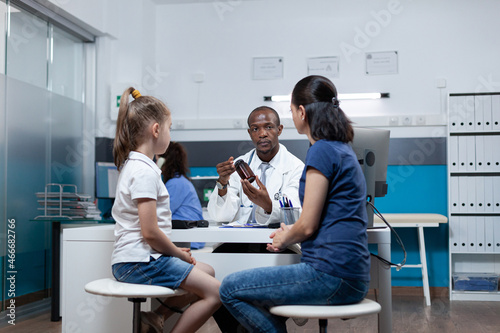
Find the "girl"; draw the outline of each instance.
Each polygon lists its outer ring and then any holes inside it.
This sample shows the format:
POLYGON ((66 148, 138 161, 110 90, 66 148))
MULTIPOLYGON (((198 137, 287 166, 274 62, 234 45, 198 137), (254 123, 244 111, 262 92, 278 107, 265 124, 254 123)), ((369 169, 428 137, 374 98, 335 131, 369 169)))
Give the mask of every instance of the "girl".
POLYGON ((271 306, 287 304, 344 304, 355 303, 363 299, 368 292, 370 258, 367 242, 366 186, 364 177, 356 156, 348 144, 354 138, 351 123, 339 106, 336 88, 328 79, 320 76, 309 76, 298 82, 292 92, 291 109, 294 124, 298 132, 307 136, 311 145, 307 153, 305 167, 300 181, 299 194, 302 205, 302 214, 293 226, 281 225, 280 229, 270 235, 273 242, 266 247, 273 252, 281 252, 293 243, 302 243, 301 264, 261 268, 234 273, 225 278, 220 289, 221 301, 235 317, 251 332, 286 332, 286 318, 272 315, 268 310, 271 306))
POLYGON ((159 285, 174 289, 181 288, 189 292, 188 295, 168 299, 168 307, 160 306, 156 311, 144 313, 142 332, 163 332, 163 322, 174 307, 181 308, 188 304, 192 303, 183 313, 171 332, 195 332, 220 306, 218 291, 220 284, 214 277, 214 272, 211 266, 198 262, 192 257, 189 249, 176 247, 168 237, 171 231, 171 214, 169 200, 169 194, 161 180, 161 171, 153 161, 154 155, 164 153, 170 143, 170 128, 172 123, 169 109, 161 102, 153 97, 140 95, 138 91, 131 87, 124 92, 121 98, 113 151, 115 164, 120 172, 112 215, 116 222, 114 251, 112 257, 112 269, 114 277, 119 281, 131 283, 159 285), (135 99, 129 103, 130 94, 135 99))

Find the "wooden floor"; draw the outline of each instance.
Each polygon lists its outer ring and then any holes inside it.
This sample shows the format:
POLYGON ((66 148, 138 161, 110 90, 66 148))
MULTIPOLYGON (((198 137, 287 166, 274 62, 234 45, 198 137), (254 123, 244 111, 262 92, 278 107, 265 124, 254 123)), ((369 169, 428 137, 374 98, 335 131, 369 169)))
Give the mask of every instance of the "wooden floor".
MULTIPOLYGON (((500 332, 500 302, 472 302, 458 301, 450 302, 446 293, 442 295, 433 295, 431 307, 426 307, 424 299, 421 295, 421 288, 415 288, 420 291, 407 293, 393 292, 393 332, 409 332, 413 333, 418 332, 446 333, 444 332, 485 333, 500 332)), ((61 333, 61 322, 51 322, 48 312, 27 320, 16 321, 16 325, 0 328, 0 333, 30 333, 34 332, 41 333, 61 333)), ((330 320, 328 332, 343 332, 362 333, 377 332, 377 316, 373 315, 344 321, 340 320, 330 320)), ((317 320, 311 320, 304 326, 298 327, 290 319, 287 324, 289 333, 301 333, 318 332, 317 320)), ((221 333, 212 318, 197 333, 221 333)), ((96 333, 114 333, 112 332, 92 332, 96 333)), ((368 298, 374 298, 373 294, 368 298)))

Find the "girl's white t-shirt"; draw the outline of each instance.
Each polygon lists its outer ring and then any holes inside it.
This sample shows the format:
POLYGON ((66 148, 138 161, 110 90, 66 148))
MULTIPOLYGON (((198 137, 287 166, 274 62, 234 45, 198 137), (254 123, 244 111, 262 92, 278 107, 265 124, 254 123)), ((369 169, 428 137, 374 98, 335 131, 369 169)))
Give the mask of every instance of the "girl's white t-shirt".
POLYGON ((114 232, 115 236, 114 250, 112 256, 112 265, 117 263, 126 262, 148 262, 151 256, 156 259, 162 254, 156 251, 146 242, 142 236, 138 213, 137 203, 137 199, 144 198, 149 198, 157 201, 157 210, 158 226, 169 238, 172 226, 169 194, 161 178, 161 171, 153 161, 145 155, 138 152, 132 151, 120 171, 116 192, 115 201, 112 210, 112 215, 116 223, 114 232))

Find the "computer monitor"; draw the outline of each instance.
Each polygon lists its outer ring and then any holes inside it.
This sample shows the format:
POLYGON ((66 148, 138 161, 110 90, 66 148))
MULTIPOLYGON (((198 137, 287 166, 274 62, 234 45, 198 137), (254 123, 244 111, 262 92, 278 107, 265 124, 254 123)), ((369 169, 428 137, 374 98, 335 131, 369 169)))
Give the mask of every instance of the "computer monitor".
POLYGON ((388 187, 386 182, 389 147, 390 131, 381 129, 354 127, 354 138, 351 145, 363 170, 367 186, 367 208, 369 223, 369 227, 373 227, 373 210, 369 205, 374 203, 374 197, 382 197, 386 195, 388 187))
POLYGON ((119 173, 116 167, 113 163, 107 162, 96 162, 96 198, 104 199, 108 198, 112 199, 115 198, 117 182, 119 173))
POLYGON ((202 207, 207 207, 210 195, 215 187, 215 182, 218 178, 218 176, 196 176, 190 178, 195 188, 202 207))

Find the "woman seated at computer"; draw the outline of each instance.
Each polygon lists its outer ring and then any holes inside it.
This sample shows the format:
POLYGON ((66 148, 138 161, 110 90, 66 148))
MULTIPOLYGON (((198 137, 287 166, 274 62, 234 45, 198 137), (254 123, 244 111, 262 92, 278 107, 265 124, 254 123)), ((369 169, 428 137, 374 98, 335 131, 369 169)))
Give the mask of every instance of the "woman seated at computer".
MULTIPOLYGON (((195 189, 188 176, 189 172, 187 154, 183 146, 179 143, 171 141, 165 153, 159 156, 158 163, 162 172, 162 177, 170 196, 170 208, 172 212, 172 220, 195 221, 203 220, 202 209, 200 202, 195 189)), ((199 249, 204 247, 205 243, 197 243, 191 242, 190 247, 193 249, 199 249)), ((190 244, 181 244, 185 247, 189 247, 190 244)))
POLYGON ((306 157, 305 167, 300 181, 299 194, 303 209, 299 219, 293 226, 281 225, 280 229, 270 235, 273 243, 266 246, 270 252, 281 252, 291 244, 301 243, 302 249, 301 263, 293 265, 258 268, 234 273, 224 278, 220 290, 221 300, 231 313, 251 332, 286 332, 285 318, 270 314, 269 308, 276 305, 291 304, 349 304, 362 300, 368 291, 370 258, 367 242, 366 186, 364 177, 356 156, 348 144, 353 138, 353 129, 350 121, 339 106, 336 89, 332 82, 322 76, 309 76, 298 82, 292 92, 291 109, 293 121, 298 132, 307 136, 311 144, 306 157))

